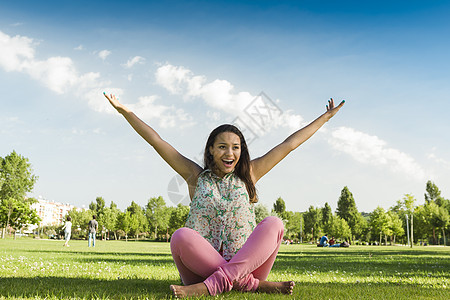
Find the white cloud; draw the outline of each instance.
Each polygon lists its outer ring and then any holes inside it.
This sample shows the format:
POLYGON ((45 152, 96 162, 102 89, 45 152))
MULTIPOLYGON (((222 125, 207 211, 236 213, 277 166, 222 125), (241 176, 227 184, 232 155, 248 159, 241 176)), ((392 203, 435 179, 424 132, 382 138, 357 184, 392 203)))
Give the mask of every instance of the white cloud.
POLYGON ((129 59, 123 66, 126 68, 130 68, 137 64, 142 64, 146 61, 145 60, 143 57, 139 56, 135 56, 135 57, 129 59))
POLYGON ((396 149, 388 147, 386 142, 375 136, 369 135, 351 128, 345 127, 341 127, 332 131, 330 139, 328 141, 333 148, 348 154, 353 158, 359 162, 366 164, 385 167, 396 173, 402 173, 412 178, 422 181, 426 178, 424 169, 409 155, 396 149))
POLYGON ((201 99, 210 107, 221 111, 235 118, 240 118, 251 130, 261 134, 266 131, 271 127, 276 127, 283 126, 298 129, 303 118, 301 116, 293 114, 291 111, 283 112, 276 106, 276 104, 263 94, 256 96, 248 92, 236 92, 233 85, 229 82, 225 80, 218 79, 208 82, 205 76, 195 75, 188 69, 181 66, 174 66, 170 64, 165 64, 157 69, 155 76, 157 84, 163 87, 171 93, 177 95, 181 95, 187 101, 197 98, 201 99), (261 108, 260 114, 255 118, 256 113, 250 114, 248 107, 252 106, 261 108), (264 125, 257 124, 264 118, 264 125))
MULTIPOLYGON (((107 113, 115 113, 115 111, 108 102, 102 95, 104 91, 115 95, 120 98, 124 93, 122 89, 110 87, 110 83, 101 80, 99 73, 90 72, 80 75, 77 71, 74 63, 71 58, 58 56, 49 58, 45 60, 39 60, 35 58, 35 45, 32 38, 18 36, 12 37, 0 31, 0 67, 9 72, 14 71, 26 73, 35 80, 40 82, 49 89, 59 94, 71 92, 79 98, 86 99, 89 107, 98 112, 107 113)), ((147 119, 158 120, 161 127, 189 126, 194 123, 192 118, 181 109, 170 106, 155 104, 156 96, 140 97, 138 104, 129 104, 128 106, 135 111, 143 118, 147 119)), ((130 67, 137 63, 141 63, 145 60, 138 56, 129 60, 127 64, 130 67)), ((107 50, 99 51, 99 57, 105 59, 111 52, 107 50)), ((75 130, 73 134, 81 134, 83 133, 75 130)), ((77 48, 82 49, 81 45, 77 48)))
MULTIPOLYGON (((83 74, 79 74, 72 59, 68 57, 56 56, 42 60, 35 58, 35 49, 37 45, 31 38, 20 36, 10 36, 0 31, 0 67, 9 72, 13 71, 25 73, 51 90, 59 94, 71 93, 80 98, 86 99, 89 106, 95 111, 110 113, 115 112, 102 95, 103 91, 114 94, 119 97, 125 94, 123 90, 111 87, 109 82, 102 81, 99 73, 92 72, 83 74)), ((156 72, 157 83, 164 87, 172 94, 182 95, 185 100, 201 99, 210 107, 225 113, 233 117, 250 118, 244 111, 247 106, 259 98, 247 92, 235 92, 234 87, 229 81, 217 79, 208 83, 205 76, 196 76, 188 69, 167 64, 160 67, 156 72)), ((155 96, 140 98, 138 103, 130 106, 144 117, 158 119, 162 127, 172 127, 181 122, 185 127, 193 123, 192 118, 185 112, 172 106, 159 105, 155 103, 155 96)), ((266 127, 275 126, 293 126, 302 118, 289 112, 282 114, 280 110, 278 115, 270 119, 271 123, 266 127)), ((145 62, 144 58, 136 56, 129 60, 125 66, 129 67, 145 62)), ((99 57, 105 59, 111 52, 107 50, 99 51, 99 57)), ((77 49, 84 49, 80 45, 77 49)))
POLYGON ((75 48, 73 49, 76 50, 80 51, 85 49, 83 45, 80 45, 75 48))
POLYGON ((107 50, 103 50, 98 53, 99 58, 103 59, 101 60, 106 60, 106 59, 111 53, 111 51, 107 50))
POLYGON ((80 75, 76 69, 75 65, 71 58, 58 56, 49 58, 45 60, 39 60, 35 58, 35 47, 38 45, 30 38, 22 36, 16 36, 12 37, 0 31, 0 67, 9 72, 13 71, 26 73, 32 78, 40 82, 46 87, 56 93, 61 94, 72 92, 81 98, 87 99, 90 106, 97 111, 104 111, 104 106, 98 103, 102 99, 101 94, 105 89, 103 88, 109 84, 100 80, 100 74, 92 72, 80 75))
POLYGON ((164 128, 179 126, 180 123, 183 124, 182 127, 190 126, 194 124, 192 117, 190 116, 181 109, 177 109, 172 106, 167 106, 154 103, 159 98, 156 96, 147 96, 145 97, 140 97, 138 103, 134 104, 126 104, 130 109, 134 111, 142 118, 147 120, 151 120, 155 119, 159 121, 159 125, 164 128))
POLYGON ((0 31, 0 66, 4 68, 7 72, 14 71, 22 71, 24 67, 23 62, 34 58, 34 49, 32 46, 33 40, 27 37, 17 36, 12 37, 0 31))
POLYGON ((65 93, 66 88, 74 85, 78 80, 78 76, 71 59, 67 57, 52 57, 44 61, 32 60, 23 63, 24 67, 27 71, 34 79, 39 80, 50 89, 59 94, 65 93))
POLYGON ((67 57, 51 57, 46 60, 39 60, 35 59, 35 52, 33 40, 27 37, 18 36, 12 37, 0 32, 0 66, 4 68, 7 72, 14 71, 23 72, 29 74, 32 78, 41 82, 48 88, 61 95, 69 87, 78 83, 79 79, 73 63, 71 59, 67 57))
MULTIPOLYGON (((134 112, 142 119, 146 122, 158 123, 161 128, 185 128, 194 125, 195 123, 192 117, 182 109, 178 109, 173 106, 168 106, 156 103, 159 97, 155 95, 150 96, 139 97, 137 103, 123 103, 134 112)), ((89 92, 84 96, 88 99, 89 105, 94 110, 102 113, 117 114, 116 110, 112 107, 102 94, 103 91, 94 88, 89 90, 89 92)), ((118 88, 107 87, 103 90, 114 95, 122 102, 121 98, 125 93, 122 89, 118 88)))
POLYGON ((187 82, 199 81, 200 86, 206 78, 199 76, 194 77, 191 71, 182 67, 178 67, 167 64, 158 68, 155 75, 157 83, 166 89, 171 93, 181 95, 188 88, 184 87, 187 82))

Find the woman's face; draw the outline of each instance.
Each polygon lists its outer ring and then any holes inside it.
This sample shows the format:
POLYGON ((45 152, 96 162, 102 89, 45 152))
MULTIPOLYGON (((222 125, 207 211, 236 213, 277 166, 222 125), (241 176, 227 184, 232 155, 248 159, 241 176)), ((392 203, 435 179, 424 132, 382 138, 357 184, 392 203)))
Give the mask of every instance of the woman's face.
POLYGON ((239 160, 241 153, 241 144, 239 136, 234 133, 230 132, 222 132, 216 136, 215 142, 209 149, 214 161, 215 165, 214 173, 220 177, 222 177, 229 173, 233 171, 237 164, 239 160))

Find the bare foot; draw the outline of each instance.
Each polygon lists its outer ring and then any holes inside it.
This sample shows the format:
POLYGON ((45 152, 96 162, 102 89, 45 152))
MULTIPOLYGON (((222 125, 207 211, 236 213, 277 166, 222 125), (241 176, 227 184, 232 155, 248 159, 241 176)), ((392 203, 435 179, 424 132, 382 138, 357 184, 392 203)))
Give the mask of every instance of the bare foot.
POLYGON ((198 284, 194 284, 186 286, 174 285, 170 285, 170 288, 175 298, 182 298, 196 296, 209 295, 208 289, 204 283, 196 283, 198 284))
POLYGON ((260 281, 258 287, 257 292, 268 293, 279 293, 292 295, 295 284, 293 281, 277 282, 264 281, 260 281))

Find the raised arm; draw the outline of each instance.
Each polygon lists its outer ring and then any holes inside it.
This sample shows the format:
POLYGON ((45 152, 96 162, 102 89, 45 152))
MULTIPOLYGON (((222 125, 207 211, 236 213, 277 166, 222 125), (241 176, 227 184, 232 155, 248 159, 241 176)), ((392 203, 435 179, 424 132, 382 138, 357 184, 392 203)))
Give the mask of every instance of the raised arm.
POLYGON ((114 95, 108 95, 104 93, 105 96, 116 110, 123 115, 128 122, 140 136, 146 140, 157 152, 178 174, 184 178, 190 187, 196 185, 197 176, 203 170, 200 166, 191 160, 182 155, 173 147, 159 136, 159 134, 152 128, 136 116, 131 110, 121 103, 118 100, 114 95))
POLYGON ((320 116, 308 125, 297 131, 290 136, 263 156, 252 160, 251 165, 251 175, 254 182, 255 183, 291 152, 307 140, 319 129, 338 112, 345 102, 345 99, 337 106, 335 108, 333 99, 331 98, 328 102, 325 113, 320 116))

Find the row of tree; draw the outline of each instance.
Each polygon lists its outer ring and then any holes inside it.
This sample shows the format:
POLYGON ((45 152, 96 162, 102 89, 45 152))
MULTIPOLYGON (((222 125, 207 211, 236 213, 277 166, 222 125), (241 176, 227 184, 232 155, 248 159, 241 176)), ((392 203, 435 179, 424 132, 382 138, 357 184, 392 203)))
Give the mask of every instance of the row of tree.
POLYGON ((150 198, 144 208, 133 202, 122 212, 113 201, 109 206, 105 206, 105 200, 101 197, 97 197, 95 202, 91 202, 89 206, 89 210, 80 210, 73 209, 67 214, 72 218, 73 234, 73 238, 83 238, 87 236, 87 226, 93 215, 95 215, 99 224, 99 233, 103 239, 116 239, 132 237, 137 238, 149 237, 155 239, 168 239, 173 232, 177 229, 184 226, 190 207, 180 204, 176 207, 167 206, 162 196, 150 198))
MULTIPOLYGON (((337 209, 334 214, 329 204, 325 203, 323 207, 310 206, 306 212, 298 213, 286 211, 283 199, 278 198, 274 204, 273 209, 285 222, 286 236, 291 239, 299 238, 314 241, 324 234, 328 234, 344 240, 355 240, 367 242, 376 242, 388 244, 388 239, 391 244, 398 242, 406 243, 411 236, 414 242, 421 241, 434 244, 441 243, 446 244, 446 239, 450 232, 450 200, 444 199, 438 187, 429 180, 426 184, 425 200, 423 205, 416 205, 417 201, 413 195, 407 194, 393 206, 387 210, 379 206, 370 213, 359 212, 353 196, 348 187, 344 187, 337 203, 337 209), (411 231, 411 235, 406 234, 411 231)), ((256 208, 260 211, 265 209, 261 207, 256 208)))
MULTIPOLYGON (((327 233, 341 239, 370 242, 382 240, 386 243, 406 242, 408 237, 407 232, 411 229, 414 241, 423 240, 436 244, 440 240, 445 241, 450 229, 450 201, 442 197, 439 189, 433 182, 427 181, 424 204, 417 206, 414 196, 407 194, 388 210, 378 207, 370 213, 359 212, 352 194, 348 188, 344 186, 337 203, 337 210, 333 213, 329 204, 325 202, 324 207, 311 206, 305 213, 286 211, 285 201, 280 197, 276 200, 271 211, 261 203, 255 206, 256 221, 259 222, 268 215, 276 215, 283 219, 285 226, 285 238, 306 241, 314 241, 322 235, 327 233), (414 226, 410 229, 408 220, 414 220, 414 226)), ((151 197, 143 208, 133 201, 123 212, 112 201, 108 207, 101 196, 89 205, 89 210, 78 211, 74 210, 69 212, 73 224, 74 238, 87 236, 87 225, 93 214, 97 216, 102 237, 113 239, 147 236, 154 238, 167 238, 177 229, 183 226, 190 208, 182 205, 175 207, 167 206, 162 197, 151 197)), ((32 190, 37 178, 33 173, 28 159, 14 152, 0 160, 0 226, 3 238, 5 234, 5 228, 10 227, 17 230, 31 224, 38 224, 40 220, 35 211, 30 208, 35 199, 25 197, 32 190)))
MULTIPOLYGON (((344 187, 337 203, 337 209, 334 214, 329 204, 316 208, 311 205, 305 213, 286 211, 285 201, 280 197, 276 200, 271 211, 266 206, 259 204, 255 206, 256 221, 259 222, 269 215, 278 215, 285 223, 285 239, 315 242, 322 235, 326 233, 339 239, 358 241, 396 244, 396 242, 407 243, 409 229, 413 233, 412 239, 436 244, 440 239, 444 244, 450 225, 450 201, 443 198, 439 189, 434 183, 428 181, 426 186, 425 201, 423 205, 415 206, 416 200, 412 195, 407 194, 388 210, 378 207, 369 213, 359 212, 353 196, 348 187, 344 187), (410 226, 409 220, 414 220, 414 226, 410 226)), ((96 215, 99 222, 103 238, 112 238, 149 236, 153 238, 166 239, 177 229, 184 225, 190 208, 181 204, 176 207, 167 206, 162 197, 150 198, 146 206, 142 208, 134 202, 122 212, 113 202, 107 207, 103 198, 99 197, 91 203, 88 211, 80 211, 72 210, 69 214, 72 218, 76 231, 75 235, 83 237, 87 234, 87 224, 92 215, 96 215)))

